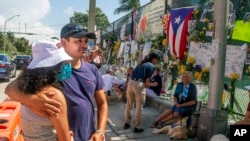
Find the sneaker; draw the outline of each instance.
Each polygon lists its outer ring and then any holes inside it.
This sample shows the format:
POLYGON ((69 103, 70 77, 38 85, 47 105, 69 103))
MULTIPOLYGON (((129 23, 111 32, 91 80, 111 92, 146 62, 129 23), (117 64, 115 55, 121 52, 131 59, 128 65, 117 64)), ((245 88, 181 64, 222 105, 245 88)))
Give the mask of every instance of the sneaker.
POLYGON ((142 129, 136 128, 134 128, 134 133, 139 133, 144 132, 144 129, 140 128, 142 129))
POLYGON ((126 129, 130 128, 130 124, 126 123, 124 125, 124 129, 126 129))

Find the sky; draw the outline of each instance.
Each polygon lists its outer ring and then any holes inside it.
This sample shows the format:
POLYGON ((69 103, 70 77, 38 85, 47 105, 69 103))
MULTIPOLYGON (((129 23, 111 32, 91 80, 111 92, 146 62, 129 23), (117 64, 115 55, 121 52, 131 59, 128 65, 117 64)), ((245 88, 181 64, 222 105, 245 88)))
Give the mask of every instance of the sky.
MULTIPOLYGON (((34 33, 38 35, 15 34, 16 37, 24 37, 31 42, 35 40, 40 39, 49 38, 55 36, 59 37, 61 28, 66 24, 69 23, 69 18, 73 15, 74 11, 85 13, 89 8, 89 0, 6 0, 4 1, 2 0, 0 6, 0 32, 4 32, 4 24, 7 19, 6 26, 6 31, 26 33, 34 33), (15 18, 10 19, 13 15, 15 18), (19 14, 20 16, 14 16, 19 14)), ((119 1, 121 0, 96 0, 96 7, 101 8, 103 12, 107 15, 109 22, 111 23, 127 14, 128 13, 122 13, 118 15, 113 14, 115 9, 120 6, 119 1)), ((150 0, 140 0, 142 6, 150 2, 150 0)))

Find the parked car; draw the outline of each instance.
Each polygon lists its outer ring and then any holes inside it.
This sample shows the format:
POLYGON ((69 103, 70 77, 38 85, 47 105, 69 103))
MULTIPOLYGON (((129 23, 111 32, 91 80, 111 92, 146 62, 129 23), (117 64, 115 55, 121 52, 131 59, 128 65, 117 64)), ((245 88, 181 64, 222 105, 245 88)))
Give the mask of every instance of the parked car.
POLYGON ((15 77, 16 77, 16 64, 12 62, 10 56, 6 54, 0 54, 0 79, 5 79, 6 81, 10 81, 10 78, 15 77))
POLYGON ((22 69, 28 66, 31 61, 32 57, 29 55, 17 55, 16 57, 15 55, 14 62, 19 70, 20 67, 22 69))

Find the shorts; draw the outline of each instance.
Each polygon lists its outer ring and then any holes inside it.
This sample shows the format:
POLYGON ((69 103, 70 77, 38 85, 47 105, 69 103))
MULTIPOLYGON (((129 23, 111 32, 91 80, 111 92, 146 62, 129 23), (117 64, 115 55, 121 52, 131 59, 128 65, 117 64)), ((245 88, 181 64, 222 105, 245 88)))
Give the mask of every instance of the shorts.
POLYGON ((183 107, 179 108, 175 107, 175 105, 171 107, 171 109, 173 112, 177 112, 180 116, 184 117, 185 116, 189 116, 191 113, 191 109, 188 107, 183 107))

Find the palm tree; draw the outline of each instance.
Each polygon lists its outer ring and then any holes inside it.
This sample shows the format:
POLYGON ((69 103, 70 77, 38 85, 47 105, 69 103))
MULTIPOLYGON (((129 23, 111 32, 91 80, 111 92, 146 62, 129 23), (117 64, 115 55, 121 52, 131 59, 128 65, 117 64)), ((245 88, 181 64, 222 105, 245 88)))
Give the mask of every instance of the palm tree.
POLYGON ((139 8, 140 6, 140 0, 120 0, 120 7, 119 7, 115 9, 114 14, 117 14, 130 12, 139 8))

